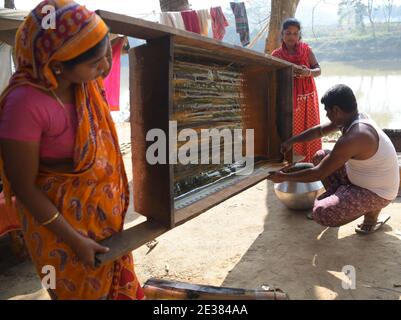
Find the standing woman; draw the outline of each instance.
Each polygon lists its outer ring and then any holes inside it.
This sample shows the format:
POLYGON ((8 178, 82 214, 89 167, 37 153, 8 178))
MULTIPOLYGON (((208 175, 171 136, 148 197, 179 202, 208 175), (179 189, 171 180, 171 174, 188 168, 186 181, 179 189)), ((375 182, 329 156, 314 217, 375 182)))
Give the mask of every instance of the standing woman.
POLYGON ((1 151, 0 166, 5 192, 9 200, 12 192, 16 194, 26 246, 41 278, 47 275, 46 265, 55 268, 55 285, 47 291, 53 299, 140 299, 144 296, 134 271, 133 258, 130 254, 98 268, 94 268, 96 253, 108 252, 108 248, 101 246, 98 242, 122 230, 129 199, 128 184, 116 132, 103 91, 103 77, 109 73, 111 51, 108 28, 98 15, 70 0, 46 0, 39 4, 28 16, 17 32, 16 41, 17 70, 0 99, 0 141, 1 151), (47 9, 42 11, 43 6, 54 6, 56 18, 55 30, 42 28, 42 21, 47 15, 47 9))
MULTIPOLYGON (((321 76, 321 69, 311 48, 305 43, 301 42, 301 25, 299 21, 293 18, 290 18, 284 21, 282 28, 282 46, 273 51, 272 55, 302 67, 302 69, 295 69, 294 74, 294 99, 293 122, 293 135, 295 136, 310 128, 320 125, 319 102, 314 77, 321 76)), ((294 152, 296 155, 305 156, 305 161, 310 162, 317 151, 322 150, 322 145, 321 140, 316 140, 311 142, 294 144, 294 152)))

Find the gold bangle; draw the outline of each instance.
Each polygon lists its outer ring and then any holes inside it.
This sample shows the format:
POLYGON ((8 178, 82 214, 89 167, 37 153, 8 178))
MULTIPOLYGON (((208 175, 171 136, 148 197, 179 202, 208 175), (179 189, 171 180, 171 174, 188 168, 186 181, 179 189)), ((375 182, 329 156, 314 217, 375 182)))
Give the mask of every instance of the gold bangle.
POLYGON ((53 222, 59 217, 60 213, 61 212, 57 211, 54 216, 45 222, 41 224, 41 226, 45 226, 48 225, 53 222))

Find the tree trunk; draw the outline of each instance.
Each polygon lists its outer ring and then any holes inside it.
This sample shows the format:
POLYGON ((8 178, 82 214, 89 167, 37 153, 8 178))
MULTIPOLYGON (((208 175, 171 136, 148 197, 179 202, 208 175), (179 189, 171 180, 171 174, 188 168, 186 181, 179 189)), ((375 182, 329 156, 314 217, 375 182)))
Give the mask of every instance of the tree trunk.
POLYGON ((15 8, 14 0, 4 0, 4 8, 12 9, 16 9, 15 8))
POLYGON ((268 38, 267 36, 265 47, 265 53, 271 53, 272 51, 280 46, 280 36, 281 26, 284 20, 290 17, 294 17, 296 10, 300 0, 271 0, 271 12, 268 38))
POLYGON ((391 20, 394 3, 394 0, 387 0, 385 5, 384 6, 385 10, 385 14, 387 26, 387 31, 390 32, 391 26, 391 20))
POLYGON ((189 10, 190 8, 190 4, 189 6, 188 0, 159 0, 160 2, 160 7, 162 12, 173 11, 180 11, 189 10))
POLYGON ((368 15, 369 20, 371 25, 372 31, 373 36, 376 43, 376 36, 375 25, 374 16, 375 12, 374 11, 375 9, 374 4, 374 0, 369 0, 368 3, 367 7, 368 15))

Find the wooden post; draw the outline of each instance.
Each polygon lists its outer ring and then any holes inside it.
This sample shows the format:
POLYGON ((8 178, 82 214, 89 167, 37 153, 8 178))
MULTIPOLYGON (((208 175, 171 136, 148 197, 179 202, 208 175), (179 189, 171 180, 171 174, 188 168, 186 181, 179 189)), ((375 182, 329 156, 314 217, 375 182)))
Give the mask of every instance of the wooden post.
POLYGON ((174 227, 173 173, 173 165, 169 163, 169 123, 172 106, 172 72, 173 38, 169 36, 151 40, 145 45, 130 50, 130 78, 131 112, 133 182, 135 210, 141 214, 168 228, 174 227), (166 136, 167 141, 161 141, 162 146, 166 147, 165 164, 150 164, 147 158, 147 150, 154 142, 146 141, 147 134, 154 129, 161 130, 166 136))
MULTIPOLYGON (((288 68, 280 69, 277 73, 278 92, 277 101, 277 110, 276 119, 278 134, 281 140, 281 143, 287 140, 292 137, 293 119, 293 66, 288 68)), ((293 152, 289 152, 284 156, 284 160, 290 163, 293 161, 293 152)))
POLYGON ((180 11, 189 10, 190 8, 190 4, 189 6, 188 0, 160 0, 160 7, 162 11, 162 12, 175 11, 180 11))
POLYGON ((4 8, 12 9, 16 9, 15 8, 14 0, 4 0, 4 8))
POLYGON ((265 51, 267 53, 271 53, 272 51, 280 46, 280 38, 281 26, 284 20, 290 17, 294 17, 297 7, 299 3, 299 0, 271 0, 271 14, 269 26, 269 33, 267 39, 266 38, 265 51))

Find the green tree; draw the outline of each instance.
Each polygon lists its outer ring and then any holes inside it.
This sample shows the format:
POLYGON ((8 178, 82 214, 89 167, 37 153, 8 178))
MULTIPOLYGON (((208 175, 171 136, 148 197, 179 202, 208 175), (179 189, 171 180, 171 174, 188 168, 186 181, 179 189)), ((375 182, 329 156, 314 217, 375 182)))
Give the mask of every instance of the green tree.
POLYGON ((341 0, 338 8, 339 24, 342 26, 348 26, 351 30, 355 27, 358 31, 362 32, 366 32, 365 24, 364 19, 367 14, 367 8, 365 4, 360 0, 341 0))
POLYGON ((364 21, 364 17, 366 14, 366 6, 361 2, 363 1, 355 1, 354 7, 355 15, 355 24, 358 30, 364 33, 366 32, 365 24, 364 21))
POLYGON ((375 15, 379 8, 375 7, 375 0, 367 0, 367 6, 366 4, 367 11, 367 15, 370 22, 374 39, 376 39, 376 32, 375 19, 375 15))
POLYGON ((383 11, 383 12, 387 26, 388 33, 389 31, 390 33, 391 25, 391 20, 393 12, 394 6, 394 0, 384 0, 383 11))

